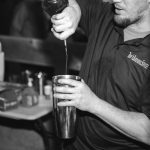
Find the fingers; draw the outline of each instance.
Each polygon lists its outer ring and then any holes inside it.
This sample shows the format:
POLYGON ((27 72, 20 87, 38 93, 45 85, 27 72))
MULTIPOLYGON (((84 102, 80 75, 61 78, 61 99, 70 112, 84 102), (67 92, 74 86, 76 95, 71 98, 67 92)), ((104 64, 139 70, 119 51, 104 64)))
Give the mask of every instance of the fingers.
POLYGON ((52 24, 56 25, 60 25, 64 23, 65 19, 66 18, 62 18, 58 20, 57 19, 51 18, 51 20, 52 24))
POLYGON ((70 19, 70 15, 66 14, 66 13, 64 10, 62 13, 55 15, 52 16, 51 21, 53 25, 52 29, 51 30, 55 37, 61 40, 64 40, 71 36, 74 32, 75 34, 75 30, 74 25, 71 18, 70 19))
POLYGON ((70 30, 68 30, 61 32, 57 32, 52 28, 51 30, 55 37, 61 40, 65 40, 70 36, 72 35, 74 31, 70 30))
POLYGON ((70 20, 69 16, 65 16, 64 13, 60 13, 62 14, 54 15, 51 19, 52 24, 54 24, 56 26, 63 25, 61 24, 66 24, 66 26, 71 26, 69 27, 73 26, 72 22, 70 20))
POLYGON ((73 106, 77 107, 77 105, 78 101, 75 99, 73 98, 77 98, 77 100, 79 96, 77 95, 79 94, 60 94, 58 93, 54 94, 55 99, 57 97, 59 99, 61 99, 65 101, 61 101, 56 104, 59 106, 73 106))
POLYGON ((80 89, 82 89, 82 86, 84 83, 80 81, 78 81, 71 79, 59 79, 58 82, 60 85, 62 84, 62 86, 58 86, 54 86, 53 90, 54 92, 53 94, 54 98, 61 99, 65 99, 70 101, 66 101, 60 102, 58 104, 58 106, 74 106, 76 107, 78 102, 81 98, 81 94, 80 89))
POLYGON ((54 95, 53 96, 58 99, 62 99, 65 101, 58 102, 57 105, 60 106, 76 106, 76 100, 74 100, 74 98, 78 98, 78 94, 66 94, 58 93, 54 93, 54 95))
POLYGON ((54 98, 60 99, 73 100, 75 96, 76 97, 78 95, 74 94, 66 94, 58 93, 54 93, 53 97, 54 95, 54 98))
POLYGON ((69 29, 72 29, 72 24, 70 22, 62 23, 60 22, 62 21, 58 22, 56 23, 58 24, 53 24, 53 29, 57 32, 62 32, 68 30, 72 31, 69 29))
POLYGON ((60 79, 59 78, 58 83, 63 84, 64 84, 74 87, 80 86, 81 82, 73 79, 60 79))
POLYGON ((52 19, 53 26, 51 30, 55 37, 59 39, 64 40, 68 38, 70 36, 75 32, 75 29, 74 29, 72 24, 67 17, 63 18, 62 18, 59 20, 52 19))
POLYGON ((73 101, 62 101, 64 102, 60 102, 56 105, 61 106, 75 106, 75 102, 73 101))
POLYGON ((66 86, 58 86, 54 87, 54 92, 57 93, 74 93, 74 88, 73 88, 66 86))
POLYGON ((53 15, 51 19, 52 21, 55 20, 59 20, 65 17, 65 13, 63 12, 56 15, 53 15))

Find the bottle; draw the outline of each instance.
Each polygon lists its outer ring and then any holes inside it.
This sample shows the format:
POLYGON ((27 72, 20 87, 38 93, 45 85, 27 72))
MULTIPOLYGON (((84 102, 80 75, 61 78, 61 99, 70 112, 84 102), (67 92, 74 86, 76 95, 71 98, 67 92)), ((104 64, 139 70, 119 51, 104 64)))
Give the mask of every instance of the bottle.
POLYGON ((67 8, 68 2, 68 0, 44 0, 43 2, 43 6, 42 4, 44 11, 45 9, 45 12, 49 13, 47 14, 51 16, 55 14, 60 13, 66 6, 67 8))
POLYGON ((4 52, 2 50, 2 45, 0 41, 0 81, 4 81, 4 71, 5 65, 4 52))
POLYGON ((46 100, 52 100, 52 82, 49 80, 47 80, 47 82, 44 86, 44 93, 46 100))

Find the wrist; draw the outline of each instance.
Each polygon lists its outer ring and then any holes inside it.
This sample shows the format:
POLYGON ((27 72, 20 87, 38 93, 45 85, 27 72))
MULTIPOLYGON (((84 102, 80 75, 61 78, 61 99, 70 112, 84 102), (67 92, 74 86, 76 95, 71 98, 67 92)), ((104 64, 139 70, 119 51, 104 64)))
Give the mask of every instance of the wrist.
POLYGON ((91 100, 91 103, 89 103, 89 106, 87 111, 93 114, 97 114, 98 112, 101 108, 100 109, 101 106, 100 101, 102 100, 100 99, 95 95, 94 96, 91 100))
POLYGON ((79 22, 81 17, 81 10, 77 2, 75 1, 77 0, 69 0, 69 7, 70 7, 74 10, 75 14, 75 16, 77 16, 76 20, 78 25, 79 22))

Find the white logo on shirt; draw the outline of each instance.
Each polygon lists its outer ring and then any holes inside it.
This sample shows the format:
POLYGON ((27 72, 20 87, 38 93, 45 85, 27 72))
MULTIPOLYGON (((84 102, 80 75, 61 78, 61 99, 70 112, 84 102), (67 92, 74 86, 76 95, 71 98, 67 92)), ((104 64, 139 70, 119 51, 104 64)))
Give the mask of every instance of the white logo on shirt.
POLYGON ((145 60, 141 60, 137 58, 137 56, 133 54, 130 52, 130 53, 127 57, 138 64, 146 69, 148 69, 149 65, 149 64, 146 63, 145 60))

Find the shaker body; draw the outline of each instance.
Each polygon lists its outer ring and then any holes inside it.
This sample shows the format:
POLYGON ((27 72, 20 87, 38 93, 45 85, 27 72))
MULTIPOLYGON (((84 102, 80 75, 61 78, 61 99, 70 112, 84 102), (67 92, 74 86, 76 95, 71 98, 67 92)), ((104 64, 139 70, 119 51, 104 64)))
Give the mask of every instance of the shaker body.
MULTIPOLYGON (((75 136, 77 121, 77 115, 76 108, 72 106, 60 106, 62 107, 57 106, 57 103, 61 101, 69 101, 65 99, 58 99, 53 97, 53 110, 55 121, 56 133, 59 138, 67 139, 72 138, 75 136)), ((68 85, 61 85, 57 83, 58 79, 63 78, 67 78, 76 80, 80 81, 81 80, 79 76, 69 75, 57 75, 59 76, 54 76, 53 79, 53 87, 54 85, 61 86, 70 86, 68 85)))

